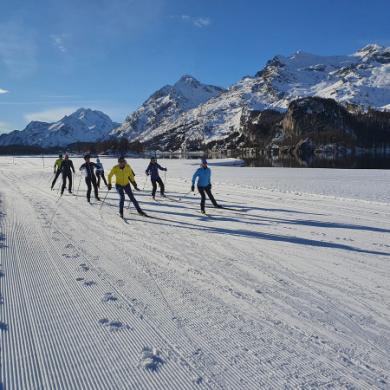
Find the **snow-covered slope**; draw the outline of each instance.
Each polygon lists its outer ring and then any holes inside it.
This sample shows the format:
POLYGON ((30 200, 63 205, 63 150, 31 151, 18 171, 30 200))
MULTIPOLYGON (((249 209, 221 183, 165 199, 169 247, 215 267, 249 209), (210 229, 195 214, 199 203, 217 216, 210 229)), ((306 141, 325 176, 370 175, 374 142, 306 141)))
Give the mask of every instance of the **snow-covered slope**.
POLYGON ((111 136, 127 137, 131 140, 141 136, 145 136, 147 133, 160 126, 171 123, 177 119, 180 114, 196 107, 212 98, 221 94, 224 90, 219 87, 203 84, 191 76, 185 75, 173 85, 167 85, 162 88, 149 97, 138 110, 126 118, 125 122, 118 128, 113 130, 111 136))
POLYGON ((289 57, 277 56, 268 62, 263 70, 259 71, 254 77, 246 77, 230 87, 227 91, 189 111, 182 113, 179 117, 164 121, 161 125, 152 127, 147 124, 138 131, 138 140, 147 141, 157 137, 161 138, 169 132, 185 133, 186 143, 196 140, 207 142, 227 137, 235 131, 239 131, 241 114, 244 109, 257 110, 270 109, 285 110, 290 102, 300 97, 315 96, 334 99, 339 102, 355 104, 366 107, 370 106, 380 109, 386 109, 390 102, 390 48, 374 45, 368 45, 351 55, 341 56, 319 56, 299 51, 289 57))
POLYGON ((49 123, 36 121, 30 122, 24 130, 20 131, 15 131, 0 136, 0 145, 35 145, 43 147, 60 146, 66 146, 75 142, 93 142, 103 138, 115 127, 119 125, 111 120, 107 115, 99 111, 81 108, 72 114, 63 118, 57 122, 53 123, 49 123))

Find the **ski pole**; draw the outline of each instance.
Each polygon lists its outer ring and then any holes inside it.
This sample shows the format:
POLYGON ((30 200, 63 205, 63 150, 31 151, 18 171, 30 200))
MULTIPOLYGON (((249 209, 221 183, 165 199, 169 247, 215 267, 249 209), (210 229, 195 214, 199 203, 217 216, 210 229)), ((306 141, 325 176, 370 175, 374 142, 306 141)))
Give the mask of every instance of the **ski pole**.
POLYGON ((57 196, 59 194, 60 186, 61 188, 62 184, 60 180, 59 185, 57 191, 57 196))
POLYGON ((179 197, 179 200, 182 200, 182 198, 188 195, 193 191, 191 189, 190 191, 184 194, 182 195, 184 196, 179 197))
POLYGON ((109 192, 109 189, 107 189, 107 191, 103 200, 100 206, 100 210, 101 210, 105 202, 109 192))
POLYGON ((146 174, 145 176, 145 180, 143 185, 142 190, 143 191, 146 185, 147 180, 148 176, 146 174))
POLYGON ((81 184, 82 176, 80 173, 80 179, 78 185, 78 186, 77 190, 76 195, 77 193, 76 198, 78 198, 80 185, 81 184))

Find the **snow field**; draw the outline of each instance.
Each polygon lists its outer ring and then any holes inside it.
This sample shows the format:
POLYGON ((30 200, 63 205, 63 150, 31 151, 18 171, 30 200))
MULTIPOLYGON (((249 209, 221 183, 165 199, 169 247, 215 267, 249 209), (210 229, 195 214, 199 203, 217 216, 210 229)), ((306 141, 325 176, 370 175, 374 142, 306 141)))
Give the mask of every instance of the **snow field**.
MULTIPOLYGON (((53 388, 60 389, 169 389, 202 388, 225 389, 294 388, 388 388, 390 381, 390 266, 389 174, 385 171, 366 171, 267 169, 213 166, 213 191, 220 203, 240 211, 208 209, 210 217, 199 215, 199 197, 189 193, 191 175, 197 166, 197 161, 161 160, 160 164, 168 167, 166 181, 167 199, 151 200, 151 183, 146 180, 145 191, 135 193, 140 205, 153 219, 136 216, 133 206, 125 209, 126 223, 118 218, 118 196, 114 190, 109 193, 103 206, 96 202, 89 206, 85 199, 85 185, 82 181, 79 194, 58 197, 56 191, 49 191, 53 160, 36 158, 0 158, 0 163, 0 282, 1 382, 5 389, 53 388)), ((130 160, 140 188, 144 185, 147 160, 130 160)), ((115 160, 102 159, 107 174, 115 160)), ((74 186, 76 191, 80 178, 76 176, 74 186)), ((74 158, 76 169, 82 161, 74 158)))

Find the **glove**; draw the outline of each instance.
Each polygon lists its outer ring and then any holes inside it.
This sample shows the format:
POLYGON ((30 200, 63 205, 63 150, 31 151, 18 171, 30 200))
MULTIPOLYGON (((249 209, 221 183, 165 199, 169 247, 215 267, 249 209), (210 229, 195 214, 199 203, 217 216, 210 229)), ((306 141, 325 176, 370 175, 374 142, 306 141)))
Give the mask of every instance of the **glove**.
POLYGON ((133 184, 135 190, 140 191, 138 187, 136 182, 135 181, 131 183, 133 184))
POLYGON ((108 184, 107 187, 109 191, 112 189, 112 185, 110 184, 108 184))
POLYGON ((56 174, 56 170, 55 169, 53 173, 56 174))
POLYGON ((149 175, 149 173, 147 172, 145 172, 148 177, 149 175))
POLYGON ((195 188, 195 187, 193 184, 191 187, 191 191, 194 192, 195 188))

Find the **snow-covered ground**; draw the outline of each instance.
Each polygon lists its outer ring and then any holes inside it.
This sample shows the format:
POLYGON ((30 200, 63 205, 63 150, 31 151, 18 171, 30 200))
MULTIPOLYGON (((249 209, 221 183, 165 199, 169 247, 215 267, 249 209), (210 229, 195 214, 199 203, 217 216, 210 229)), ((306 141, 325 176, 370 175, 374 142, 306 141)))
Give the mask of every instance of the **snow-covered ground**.
MULTIPOLYGON (((254 168, 213 165, 213 190, 221 203, 241 211, 209 209, 211 217, 199 215, 199 198, 189 194, 190 176, 197 166, 197 161, 160 160, 169 169, 166 181, 169 199, 153 202, 149 194, 150 182, 146 183, 145 191, 136 193, 141 205, 153 218, 142 218, 126 208, 127 224, 117 217, 117 193, 110 192, 104 205, 86 203, 83 182, 78 196, 64 195, 59 201, 55 191, 49 189, 53 160, 34 158, 18 158, 0 157, 0 277, 1 387, 8 389, 173 389, 200 388, 225 389, 315 388, 386 389, 390 386, 390 173, 386 171, 359 171, 308 169, 254 168)), ((140 188, 145 182, 146 160, 131 160, 140 188)), ((114 161, 102 159, 107 171, 114 161)))

